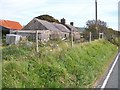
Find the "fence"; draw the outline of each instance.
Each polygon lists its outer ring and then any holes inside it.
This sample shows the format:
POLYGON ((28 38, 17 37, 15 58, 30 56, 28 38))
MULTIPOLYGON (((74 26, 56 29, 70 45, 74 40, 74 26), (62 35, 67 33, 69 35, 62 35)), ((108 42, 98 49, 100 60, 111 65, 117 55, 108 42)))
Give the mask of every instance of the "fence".
POLYGON ((30 41, 36 42, 36 52, 38 52, 38 41, 42 41, 47 42, 49 39, 51 33, 53 33, 49 30, 20 30, 22 31, 13 32, 11 33, 16 33, 18 35, 22 35, 20 36, 25 37, 30 41))
MULTIPOLYGON (((53 32, 49 30, 21 30, 19 31, 15 31, 10 33, 15 33, 22 36, 22 37, 26 37, 28 41, 31 41, 37 43, 35 44, 36 48, 35 46, 36 50, 36 52, 39 52, 38 45, 39 47, 39 41, 42 42, 47 42, 52 39, 54 39, 52 38, 56 39, 58 38, 63 39, 59 36, 63 36, 61 34, 57 32, 53 32)), ((92 35, 93 35, 90 31, 89 34, 81 36, 80 34, 80 40, 83 39, 84 39, 83 42, 90 42, 95 39, 92 39, 92 35)), ((70 39, 67 40, 71 42, 71 46, 73 46, 73 43, 76 41, 73 39, 75 36, 75 35, 73 31, 71 29, 70 39)), ((98 35, 99 39, 102 38, 103 38, 104 34, 103 33, 99 33, 99 37, 98 35)))

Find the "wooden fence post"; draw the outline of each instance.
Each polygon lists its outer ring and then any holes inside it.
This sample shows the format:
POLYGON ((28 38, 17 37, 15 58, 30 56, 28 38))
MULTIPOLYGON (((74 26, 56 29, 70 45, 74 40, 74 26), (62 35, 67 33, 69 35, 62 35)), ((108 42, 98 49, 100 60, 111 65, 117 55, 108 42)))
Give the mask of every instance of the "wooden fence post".
POLYGON ((99 38, 100 40, 100 36, 101 36, 99 32, 99 38))
POLYGON ((73 47, 73 29, 71 29, 71 47, 73 47))
POLYGON ((38 53, 39 52, 38 49, 38 31, 36 29, 36 52, 38 53))
POLYGON ((102 40, 104 37, 104 33, 102 31, 102 40))
POLYGON ((91 42, 91 31, 90 33, 89 42, 91 42))

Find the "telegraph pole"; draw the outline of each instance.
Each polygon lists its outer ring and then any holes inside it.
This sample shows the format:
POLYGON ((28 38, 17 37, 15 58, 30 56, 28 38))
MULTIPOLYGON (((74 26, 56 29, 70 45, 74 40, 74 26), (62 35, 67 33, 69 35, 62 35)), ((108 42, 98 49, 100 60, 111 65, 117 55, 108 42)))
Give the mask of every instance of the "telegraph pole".
POLYGON ((95 0, 95 14, 96 24, 97 22, 97 0, 95 0))
POLYGON ((97 13, 98 15, 97 6, 97 0, 95 0, 95 24, 96 30, 98 33, 99 35, 98 25, 97 21, 98 17, 97 13))

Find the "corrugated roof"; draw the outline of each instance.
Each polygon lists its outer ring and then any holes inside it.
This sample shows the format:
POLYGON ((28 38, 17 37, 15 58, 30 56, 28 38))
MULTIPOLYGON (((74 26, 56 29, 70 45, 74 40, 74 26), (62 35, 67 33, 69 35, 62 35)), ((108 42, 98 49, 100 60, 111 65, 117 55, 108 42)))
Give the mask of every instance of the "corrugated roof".
POLYGON ((15 30, 19 30, 22 29, 22 26, 20 25, 21 24, 15 21, 5 20, 0 20, 0 26, 1 26, 11 29, 15 30))
POLYGON ((54 26, 58 29, 63 32, 68 32, 69 34, 70 30, 63 25, 61 24, 53 23, 54 26))

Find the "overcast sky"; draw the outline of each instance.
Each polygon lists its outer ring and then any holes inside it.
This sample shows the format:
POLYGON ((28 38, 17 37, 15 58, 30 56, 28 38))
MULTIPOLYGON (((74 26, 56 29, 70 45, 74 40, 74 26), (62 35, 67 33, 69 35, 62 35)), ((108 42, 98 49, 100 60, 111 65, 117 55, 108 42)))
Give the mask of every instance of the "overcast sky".
MULTIPOLYGON (((74 25, 79 27, 83 27, 86 26, 86 21, 95 19, 95 0, 0 0, 0 19, 4 19, 17 21, 21 23, 22 25, 26 25, 31 20, 35 17, 40 15, 47 14, 48 14, 54 17, 59 20, 64 17, 66 19, 66 23, 74 22, 74 25)), ((117 30, 118 28, 118 1, 120 0, 97 0, 98 2, 98 19, 102 20, 103 21, 107 22, 108 27, 110 27, 117 30)))

